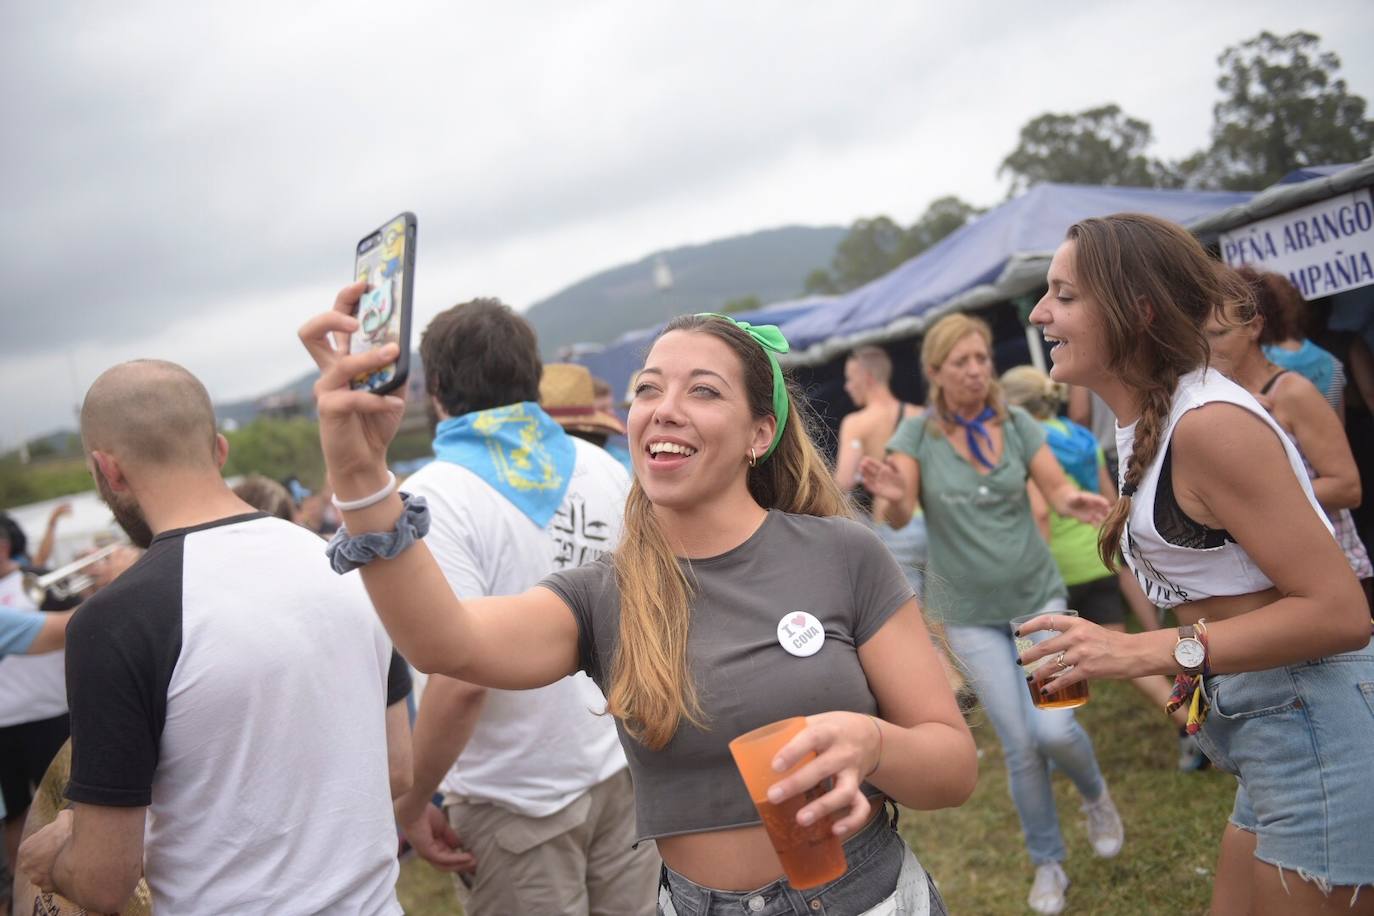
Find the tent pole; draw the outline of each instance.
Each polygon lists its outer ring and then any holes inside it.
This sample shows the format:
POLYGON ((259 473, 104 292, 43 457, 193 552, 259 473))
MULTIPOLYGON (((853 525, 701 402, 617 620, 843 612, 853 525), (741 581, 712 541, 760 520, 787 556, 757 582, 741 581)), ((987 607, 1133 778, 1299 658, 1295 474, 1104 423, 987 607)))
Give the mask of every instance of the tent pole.
POLYGON ((1027 324, 1025 328, 1026 339, 1032 363, 1034 367, 1042 372, 1048 373, 1045 359, 1041 333, 1038 328, 1033 325, 1027 324))

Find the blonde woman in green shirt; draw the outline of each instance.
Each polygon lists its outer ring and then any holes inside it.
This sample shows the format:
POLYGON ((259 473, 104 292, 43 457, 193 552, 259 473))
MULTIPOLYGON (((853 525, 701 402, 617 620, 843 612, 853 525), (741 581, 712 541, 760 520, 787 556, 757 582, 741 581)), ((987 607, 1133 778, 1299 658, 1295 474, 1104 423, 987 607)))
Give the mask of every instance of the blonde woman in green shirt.
POLYGON ((1065 610, 1065 585, 1032 516, 1027 487, 1032 479, 1056 513, 1092 524, 1101 521, 1111 505, 1103 496, 1082 490, 1069 481, 1047 444, 1045 430, 1026 411, 1005 405, 991 360, 991 329, 981 320, 958 313, 944 317, 925 333, 921 355, 930 393, 927 414, 904 421, 890 442, 887 460, 864 459, 860 467, 866 487, 888 503, 885 520, 895 528, 905 524, 918 504, 925 512, 929 537, 928 590, 931 608, 944 619, 951 648, 962 664, 1003 745, 1012 795, 1036 872, 1027 903, 1037 913, 1058 913, 1063 909, 1069 880, 1060 863, 1067 857, 1049 778, 1050 763, 1070 777, 1084 798, 1090 840, 1098 856, 1118 855, 1125 835, 1088 737, 1070 709, 1036 709, 1027 690, 1008 624, 1014 616, 1065 610))

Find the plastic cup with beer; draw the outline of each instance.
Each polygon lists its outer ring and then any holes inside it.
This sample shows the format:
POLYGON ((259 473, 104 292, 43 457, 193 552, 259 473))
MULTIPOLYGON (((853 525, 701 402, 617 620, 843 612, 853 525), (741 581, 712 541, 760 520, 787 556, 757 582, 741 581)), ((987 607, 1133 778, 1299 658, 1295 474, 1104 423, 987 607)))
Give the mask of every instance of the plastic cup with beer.
POLYGON ((797 812, 804 806, 829 790, 825 782, 776 805, 768 800, 767 789, 816 757, 812 752, 783 774, 775 772, 771 764, 778 751, 807 726, 805 717, 794 717, 770 724, 741 735, 730 742, 729 748, 790 884, 798 890, 815 887, 840 877, 848 868, 841 841, 833 832, 833 816, 822 817, 806 827, 796 821, 797 812))
MULTIPOLYGON (((1034 705, 1043 709, 1074 708, 1087 704, 1090 696, 1088 683, 1086 679, 1045 696, 1040 693, 1041 685, 1036 682, 1036 675, 1043 667, 1047 676, 1053 676, 1054 670, 1060 666, 1060 658, 1057 653, 1020 667, 1027 677, 1027 687, 1034 705)), ((1010 622, 1018 657, 1035 645, 1061 634, 1055 630, 1044 630, 1018 635, 1018 630, 1032 619, 1048 614, 1064 617, 1078 617, 1076 610, 1050 611, 1015 617, 1010 622)))

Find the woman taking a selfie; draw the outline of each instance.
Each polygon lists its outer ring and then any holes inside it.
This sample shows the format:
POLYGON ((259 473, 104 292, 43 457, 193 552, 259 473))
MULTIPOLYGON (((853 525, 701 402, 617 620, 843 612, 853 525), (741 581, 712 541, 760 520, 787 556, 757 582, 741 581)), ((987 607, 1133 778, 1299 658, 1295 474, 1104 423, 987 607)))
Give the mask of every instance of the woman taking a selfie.
POLYGON ((1190 708, 1190 724, 1214 764, 1240 777, 1234 809, 1223 835, 1211 911, 1215 916, 1238 914, 1374 913, 1374 796, 1368 791, 1368 761, 1374 757, 1374 655, 1364 598, 1312 492, 1299 452, 1254 397, 1210 367, 1206 326, 1227 301, 1246 301, 1244 286, 1215 270, 1202 246, 1183 228, 1147 215, 1123 214, 1071 226, 1048 271, 1048 291, 1030 316, 1052 344, 1053 379, 1092 388, 1119 417, 1122 498, 1104 525, 1100 543, 1105 561, 1124 557, 1152 601, 1174 609, 1183 627, 1131 635, 1052 616, 1024 627, 1062 632, 1025 653, 1026 661, 1051 656, 1057 674, 1042 686, 1051 691, 1086 678, 1129 678, 1152 674, 1179 675, 1174 699, 1190 708))
POLYGON ((411 545, 424 511, 392 492, 384 454, 404 409, 401 401, 348 390, 348 378, 395 358, 394 348, 348 356, 336 351, 330 336, 350 332, 360 285, 341 292, 333 311, 310 320, 300 335, 323 371, 317 387, 322 441, 331 481, 341 500, 371 502, 344 515, 347 535, 336 551, 357 562, 379 614, 402 653, 419 669, 509 690, 535 687, 585 669, 607 694, 634 777, 639 838, 655 840, 666 866, 659 907, 667 913, 862 913, 894 897, 915 912, 945 912, 932 883, 882 812, 884 797, 918 810, 959 805, 970 795, 976 778, 975 751, 907 581, 876 536, 844 515, 844 501, 810 438, 774 357, 788 346, 774 327, 753 328, 716 315, 675 319, 655 343, 637 379, 627 428, 636 473, 620 547, 603 561, 556 574, 521 596, 459 601, 423 545, 411 545), (773 804, 815 789, 796 816, 802 826, 834 815, 833 833, 844 838, 849 871, 832 882, 801 892, 788 883, 727 749, 727 741, 766 723, 806 715, 807 727, 779 752, 773 767, 781 773, 813 751, 817 756, 770 791, 773 804), (783 636, 796 617, 814 634, 803 649, 783 636))
POLYGON ((860 466, 866 486, 887 504, 886 522, 900 529, 919 504, 926 514, 930 551, 927 579, 928 603, 944 622, 952 650, 965 669, 1003 747, 1011 791, 1035 873, 1027 904, 1038 913, 1061 912, 1069 879, 1061 865, 1067 855, 1050 782, 1051 763, 1071 778, 1084 800, 1090 842, 1099 857, 1118 855, 1125 835, 1088 736, 1070 708, 1036 709, 1017 663, 1009 622, 1017 616, 1065 609, 1065 585, 1033 517, 1027 487, 1032 481, 1057 513, 1090 523, 1100 520, 1110 505, 1103 496, 1082 490, 1069 481, 1047 443, 1044 429, 1022 409, 1005 405, 992 362, 990 327, 980 320, 957 312, 941 319, 925 333, 921 350, 922 367, 929 383, 929 408, 924 416, 905 420, 892 438, 885 462, 866 458, 860 466))

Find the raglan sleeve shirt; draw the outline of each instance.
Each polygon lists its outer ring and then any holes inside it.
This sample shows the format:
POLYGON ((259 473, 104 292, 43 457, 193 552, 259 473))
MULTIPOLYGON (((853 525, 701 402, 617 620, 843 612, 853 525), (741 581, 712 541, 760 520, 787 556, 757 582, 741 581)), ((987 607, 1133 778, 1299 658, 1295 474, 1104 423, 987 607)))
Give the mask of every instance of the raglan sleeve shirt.
POLYGON ((72 765, 66 796, 73 802, 116 807, 149 806, 167 708, 167 693, 182 647, 182 592, 181 539, 155 543, 137 564, 84 604, 72 618, 67 631, 66 679, 72 731, 72 765))
POLYGON ((388 671, 386 703, 388 707, 405 700, 411 693, 413 685, 409 667, 404 658, 393 647, 388 671))

